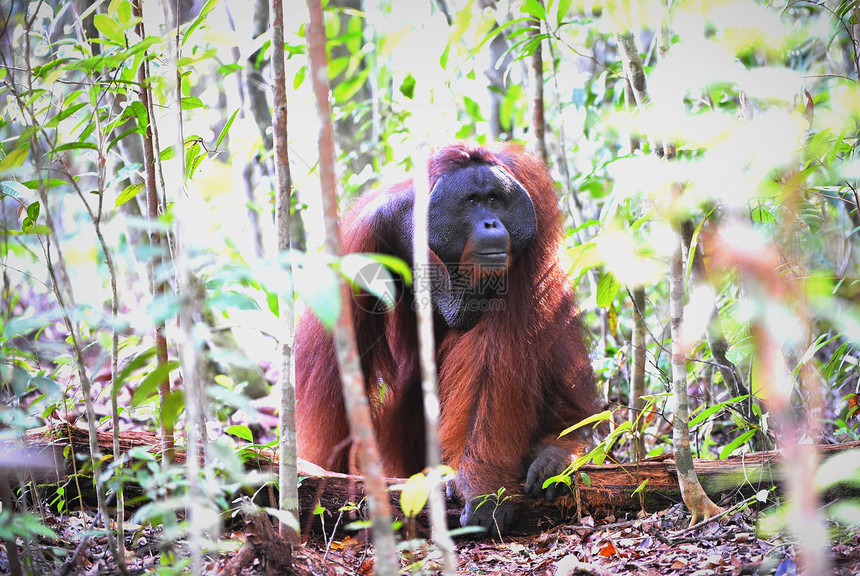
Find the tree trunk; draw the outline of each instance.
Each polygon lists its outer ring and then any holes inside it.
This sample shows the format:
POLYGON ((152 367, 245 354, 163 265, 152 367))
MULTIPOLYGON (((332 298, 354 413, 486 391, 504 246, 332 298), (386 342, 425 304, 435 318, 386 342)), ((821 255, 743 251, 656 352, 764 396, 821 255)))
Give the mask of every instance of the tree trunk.
MULTIPOLYGON (((707 495, 700 484, 693 464, 689 428, 689 403, 687 391, 686 353, 683 336, 684 280, 683 252, 680 231, 676 225, 675 247, 669 258, 669 294, 670 302, 672 387, 674 404, 673 425, 673 447, 678 470, 678 478, 683 500, 692 515, 690 525, 717 515, 723 511, 707 495)), ((671 193, 674 199, 680 195, 680 185, 674 184, 671 193)))
MULTIPOLYGON (((362 472, 368 480, 368 503, 375 546, 376 572, 379 576, 392 576, 397 574, 397 559, 390 506, 385 494, 381 462, 371 420, 371 416, 355 338, 351 312, 349 288, 341 278, 340 282, 341 308, 333 333, 351 435, 357 447, 357 453, 362 472)), ((326 251, 335 258, 342 256, 338 224, 333 134, 331 119, 325 28, 320 0, 308 0, 310 21, 307 33, 311 76, 320 124, 319 147, 320 157, 319 166, 326 237, 326 251)))
MULTIPOLYGON (((277 249, 275 253, 276 262, 281 255, 289 252, 291 241, 291 175, 289 165, 286 84, 283 28, 284 24, 283 7, 281 0, 271 0, 269 7, 271 22, 273 115, 272 122, 275 152, 277 249)), ((281 323, 280 346, 280 370, 278 385, 281 395, 279 415, 279 508, 292 515, 298 524, 298 492, 296 462, 295 386, 293 364, 294 317, 293 292, 291 287, 279 295, 279 314, 281 323)), ((286 523, 280 522, 279 535, 292 542, 291 536, 297 536, 286 523)))
POLYGON ((641 413, 646 404, 642 397, 645 391, 646 359, 646 345, 647 333, 645 321, 645 287, 639 286, 631 291, 633 306, 634 324, 632 338, 632 374, 630 382, 629 403, 630 410, 628 418, 632 422, 640 422, 639 428, 635 430, 634 445, 635 459, 640 460, 645 457, 645 446, 642 428, 644 428, 645 418, 641 413))

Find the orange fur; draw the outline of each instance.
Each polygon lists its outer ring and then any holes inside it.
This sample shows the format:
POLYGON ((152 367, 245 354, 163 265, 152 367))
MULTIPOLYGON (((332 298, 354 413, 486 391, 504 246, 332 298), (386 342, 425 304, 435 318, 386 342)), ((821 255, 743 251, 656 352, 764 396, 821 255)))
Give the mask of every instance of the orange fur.
MULTIPOLYGON (((441 411, 440 438, 444 461, 458 471, 457 487, 465 498, 493 492, 502 486, 516 493, 528 465, 527 458, 543 445, 552 444, 575 450, 581 449, 582 437, 557 439, 558 432, 596 411, 597 401, 591 368, 568 275, 560 266, 556 256, 562 236, 561 221, 554 185, 544 165, 533 156, 510 144, 491 148, 459 143, 433 152, 428 167, 431 189, 439 176, 475 160, 503 166, 529 193, 536 214, 537 234, 522 254, 507 266, 506 291, 495 296, 503 308, 486 310, 474 326, 466 331, 448 329, 438 314, 435 321, 441 411)), ((424 459, 424 429, 417 348, 417 334, 410 289, 404 288, 402 299, 389 315, 375 315, 353 305, 354 320, 363 371, 371 394, 378 397, 381 382, 387 393, 374 406, 375 424, 386 473, 402 477, 422 470, 424 459)), ((347 461, 343 454, 332 454, 348 433, 331 339, 309 313, 301 321, 296 342, 298 448, 300 457, 343 471, 347 461)), ((385 252, 412 261, 412 207, 414 192, 409 181, 364 196, 345 217, 342 230, 345 249, 350 252, 385 252)))

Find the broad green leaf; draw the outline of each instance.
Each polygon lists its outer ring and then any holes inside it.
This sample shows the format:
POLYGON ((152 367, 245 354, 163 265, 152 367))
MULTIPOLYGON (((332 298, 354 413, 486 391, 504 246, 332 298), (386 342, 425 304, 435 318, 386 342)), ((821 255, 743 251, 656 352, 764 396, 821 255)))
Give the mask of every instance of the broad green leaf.
POLYGON ((213 57, 217 54, 217 50, 213 48, 209 50, 203 51, 198 53, 193 56, 189 56, 180 58, 177 62, 177 67, 182 68, 189 65, 194 63, 200 61, 213 57))
POLYGON ((29 150, 27 147, 20 147, 8 153, 0 162, 0 173, 19 167, 24 163, 28 156, 29 150))
POLYGON ((830 457, 819 466, 816 476, 813 488, 820 490, 825 490, 837 484, 843 483, 847 483, 854 486, 860 486, 860 449, 855 448, 835 455, 830 457))
POLYGON ((571 5, 573 0, 559 0, 557 10, 556 25, 561 26, 568 11, 571 5))
POLYGON ((123 191, 117 198, 115 203, 115 207, 118 207, 126 203, 136 196, 140 191, 144 189, 144 183, 138 183, 127 186, 123 191))
POLYGON ((341 82, 332 90, 332 94, 337 102, 347 102, 358 92, 365 83, 370 72, 368 67, 352 77, 341 82))
POLYGON ((133 394, 131 402, 132 406, 137 406, 146 400, 156 392, 159 385, 169 376, 169 372, 179 367, 178 361, 170 361, 165 364, 158 366, 144 378, 133 394))
POLYGON ((570 486, 572 482, 572 477, 566 474, 561 474, 549 478, 544 481, 542 485, 542 489, 545 489, 554 484, 564 484, 570 486))
POLYGON ((127 380, 130 374, 146 365, 156 354, 156 350, 154 346, 144 351, 133 358, 125 365, 117 376, 113 379, 113 389, 116 390, 127 380))
POLYGON ((29 180, 21 183, 26 187, 31 190, 39 190, 40 184, 45 188, 50 188, 64 185, 68 184, 66 181, 58 178, 51 178, 40 181, 38 180, 29 180))
POLYGON ((608 308, 614 300, 620 286, 619 282, 611 272, 606 272, 601 278, 598 283, 596 295, 596 301, 597 305, 603 308, 608 308))
POLYGON ((101 33, 103 37, 118 45, 125 46, 126 43, 125 36, 121 27, 112 17, 105 14, 96 14, 93 19, 93 23, 97 30, 101 33))
POLYGON ((249 442, 253 442, 253 433, 247 425, 240 424, 236 424, 230 426, 225 429, 225 433, 236 436, 249 442))
POLYGON ((406 77, 401 84, 399 89, 402 94, 407 98, 411 100, 414 96, 414 92, 416 83, 414 76, 410 72, 406 77))
POLYGON ((173 145, 163 149, 160 154, 160 160, 165 161, 170 160, 176 157, 176 147, 173 145))
POLYGON ((401 493, 400 504, 405 515, 410 518, 414 518, 424 507, 427 501, 429 494, 429 489, 427 484, 427 480, 424 474, 419 473, 413 475, 407 480, 401 493))
POLYGON ((34 225, 29 227, 25 230, 0 230, 0 235, 16 236, 23 235, 46 235, 50 234, 51 230, 47 226, 43 225, 34 225))
POLYGON ((174 428, 179 415, 183 411, 185 404, 184 391, 181 389, 174 389, 162 403, 161 420, 171 428, 174 428))
POLYGON ((577 281, 588 271, 604 262, 605 260, 602 252, 595 241, 590 241, 574 247, 569 250, 568 254, 571 260, 570 273, 577 281))
POLYGON ((734 450, 746 444, 756 433, 758 429, 750 429, 740 435, 727 445, 723 447, 718 458, 725 459, 731 455, 734 450))
POLYGON ((190 97, 183 97, 181 100, 181 109, 186 110, 197 108, 206 108, 201 99, 197 97, 192 96, 190 97))
POLYGON ((32 514, 26 513, 18 513, 12 516, 13 531, 19 536, 30 539, 34 536, 40 536, 52 540, 56 540, 59 536, 50 527, 46 526, 41 522, 40 518, 32 514))
POLYGON ((88 105, 87 101, 72 106, 62 111, 46 123, 45 126, 49 128, 57 127, 59 123, 69 117, 82 108, 88 105))
POLYGON ((114 138, 110 141, 106 150, 108 152, 117 144, 124 138, 131 134, 141 132, 138 127, 134 126, 127 129, 114 138))
POLYGON ((302 65, 297 71, 294 77, 293 84, 293 89, 298 89, 303 83, 306 76, 307 70, 306 66, 302 65))
POLYGON ((711 416, 726 407, 745 399, 749 398, 749 395, 741 395, 719 403, 705 409, 698 413, 694 418, 689 421, 688 426, 691 428, 698 425, 703 422, 711 416))
POLYGON ((525 0, 521 7, 522 11, 540 20, 546 20, 546 13, 543 4, 540 0, 525 0))
POLYGON ((141 101, 133 101, 126 109, 123 113, 124 116, 133 116, 137 121, 139 131, 144 134, 149 122, 146 108, 141 101))

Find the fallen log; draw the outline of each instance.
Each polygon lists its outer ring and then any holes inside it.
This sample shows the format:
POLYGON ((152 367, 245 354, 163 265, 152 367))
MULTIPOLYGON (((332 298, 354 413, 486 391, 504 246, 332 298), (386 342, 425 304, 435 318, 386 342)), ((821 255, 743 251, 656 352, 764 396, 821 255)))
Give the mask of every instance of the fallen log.
MULTIPOLYGON (((580 470, 588 479, 578 476, 575 488, 570 494, 550 502, 514 496, 515 519, 510 534, 534 533, 549 527, 576 521, 578 517, 588 515, 601 518, 611 514, 617 518, 644 510, 650 513, 681 501, 675 464, 671 454, 627 464, 585 465, 580 470), (644 483, 643 490, 635 492, 644 483)), ((723 460, 695 460, 695 468, 705 491, 715 500, 738 494, 748 495, 779 486, 783 475, 778 451, 742 454, 723 460)), ((359 504, 364 497, 364 485, 362 477, 331 472, 299 459, 298 467, 301 480, 299 492, 303 526, 309 525, 314 510, 325 509, 327 527, 331 528, 341 510, 349 504, 359 504)), ((27 435, 30 448, 49 453, 58 462, 65 462, 66 470, 58 470, 57 481, 61 482, 71 471, 71 453, 86 453, 88 449, 87 431, 70 425, 33 430, 27 435)), ((160 442, 154 433, 139 431, 124 431, 121 435, 122 451, 143 447, 155 455, 159 454, 160 442)), ((274 454, 247 450, 245 454, 247 467, 267 472, 277 471, 277 464, 274 454)), ((841 444, 817 446, 823 458, 845 450, 860 449, 860 441, 841 444)), ((406 479, 388 478, 391 500, 395 510, 400 511, 400 490, 406 479)), ((450 527, 457 526, 461 503, 448 499, 448 518, 450 527)), ((110 432, 100 432, 97 440, 103 454, 112 454, 112 437, 110 432)), ((416 527, 420 533, 428 524, 423 512, 417 519, 416 527)), ((176 462, 184 462, 184 451, 177 449, 176 462)))

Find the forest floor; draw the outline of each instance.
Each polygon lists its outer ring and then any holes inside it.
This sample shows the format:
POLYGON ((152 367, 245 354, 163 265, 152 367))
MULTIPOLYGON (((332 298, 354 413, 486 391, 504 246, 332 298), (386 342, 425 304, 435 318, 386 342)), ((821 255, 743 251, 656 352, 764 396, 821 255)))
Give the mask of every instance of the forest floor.
MULTIPOLYGON (((757 533, 755 513, 750 510, 733 515, 722 523, 712 522, 690 531, 685 527, 690 517, 680 505, 642 519, 621 521, 610 518, 597 523, 589 516, 577 524, 561 526, 538 534, 496 540, 473 538, 457 540, 458 574, 562 576, 589 574, 599 576, 615 574, 698 576, 712 574, 789 576, 797 573, 795 545, 782 536, 763 537, 757 533)), ((205 575, 250 576, 284 574, 311 575, 373 575, 373 550, 357 537, 344 535, 329 542, 316 533, 292 553, 292 571, 287 570, 289 552, 257 542, 256 552, 237 563, 243 545, 250 550, 254 535, 242 529, 221 535, 222 553, 204 557, 205 575)), ((55 540, 43 539, 27 542, 19 549, 25 573, 67 576, 74 574, 119 574, 102 533, 93 532, 93 517, 79 512, 70 515, 48 517, 48 525, 60 536, 55 540)), ((134 575, 158 572, 165 574, 177 573, 158 568, 166 540, 155 529, 129 524, 125 526, 128 571, 134 575)), ((832 539, 829 551, 830 574, 841 576, 860 574, 860 531, 842 532, 832 539)), ((440 553, 424 541, 416 540, 401 544, 401 574, 441 574, 440 553)), ((4 546, 0 551, 0 570, 10 572, 7 552, 4 546)), ((174 543, 178 555, 188 551, 174 543)))

